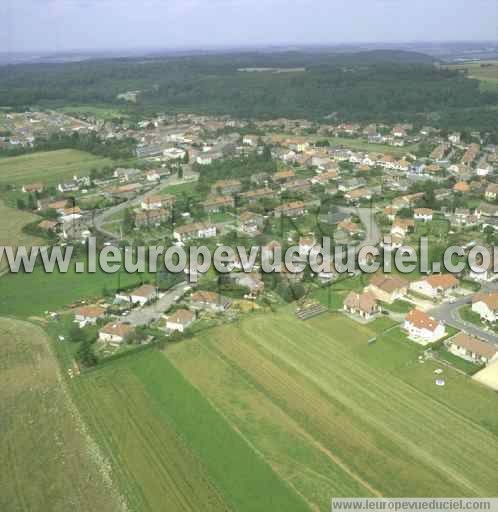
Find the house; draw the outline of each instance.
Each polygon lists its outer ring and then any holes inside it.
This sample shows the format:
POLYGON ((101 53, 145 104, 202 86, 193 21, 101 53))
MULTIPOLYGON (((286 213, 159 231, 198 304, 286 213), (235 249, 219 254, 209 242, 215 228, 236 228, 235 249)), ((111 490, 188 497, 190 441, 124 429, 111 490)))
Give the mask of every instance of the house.
POLYGON ((453 190, 456 192, 463 193, 467 193, 470 191, 470 187, 468 183, 464 181, 459 181, 453 186, 453 190))
POLYGON ((395 218, 395 219, 390 231, 391 235, 395 235, 401 237, 405 237, 408 233, 413 232, 415 225, 413 219, 395 218))
POLYGON ((173 236, 177 241, 182 242, 193 239, 201 239, 213 237, 217 235, 217 229, 215 225, 204 223, 193 223, 176 227, 173 232, 173 236))
POLYGON ((264 284, 259 273, 255 272, 248 273, 244 272, 233 272, 228 275, 230 280, 235 283, 239 286, 247 288, 249 290, 252 297, 255 297, 264 291, 264 284))
POLYGON ((154 226, 161 224, 168 221, 171 217, 171 211, 161 208, 162 209, 140 210, 135 212, 134 221, 135 219, 135 226, 139 228, 141 227, 154 226))
POLYGON ((291 192, 301 192, 309 190, 311 186, 311 182, 303 179, 295 179, 293 180, 287 181, 286 183, 282 185, 282 189, 291 192))
POLYGON ((172 208, 175 203, 176 199, 175 195, 169 194, 161 195, 152 195, 144 197, 140 203, 140 207, 144 210, 158 210, 162 208, 172 208))
POLYGON ((449 345, 450 351, 454 354, 464 359, 469 360, 475 363, 486 365, 498 359, 498 348, 491 344, 480 340, 463 332, 460 332, 450 340, 449 345))
POLYGON ((370 292, 366 291, 359 293, 352 291, 346 296, 343 306, 344 311, 353 314, 358 315, 367 321, 380 312, 380 308, 374 295, 370 292))
POLYGON ((484 159, 479 161, 478 165, 476 167, 476 175, 482 177, 486 176, 493 172, 493 166, 488 163, 484 159))
POLYGON ((195 320, 195 314, 187 309, 178 309, 172 314, 167 316, 165 326, 167 330, 174 331, 178 331, 183 333, 195 320))
POLYGON ((118 346, 124 343, 134 331, 134 327, 132 325, 123 323, 116 323, 112 322, 107 324, 99 330, 99 340, 110 344, 116 346, 118 346))
POLYGON ((275 173, 272 177, 272 179, 274 183, 280 184, 293 179, 295 178, 295 172, 291 169, 287 169, 289 170, 285 170, 275 173))
POLYGON ((414 209, 414 220, 418 221, 429 222, 427 221, 432 221, 433 217, 433 210, 428 208, 418 208, 414 209))
POLYGON ((239 180, 218 180, 212 185, 211 189, 211 193, 215 194, 226 195, 232 195, 237 193, 241 191, 242 185, 239 180))
POLYGON ((316 241, 313 235, 310 236, 301 236, 299 240, 299 252, 301 256, 305 256, 308 255, 316 244, 316 241))
POLYGON ((457 289, 459 282, 457 278, 450 274, 435 274, 414 282, 410 283, 409 289, 426 297, 432 298, 433 299, 441 297, 448 297, 450 293, 457 289))
POLYGON ((381 274, 373 275, 369 285, 365 289, 372 293, 375 297, 378 300, 385 303, 391 304, 396 300, 400 299, 407 294, 409 285, 408 281, 399 277, 381 274))
POLYGON ((472 299, 472 311, 478 314, 482 321, 486 321, 491 323, 495 323, 498 318, 498 293, 483 293, 474 295, 472 299))
POLYGON ((373 194, 371 189, 365 188, 359 188, 354 190, 349 191, 344 194, 344 198, 351 203, 355 203, 361 200, 370 200, 373 194))
POLYGON ((485 191, 485 199, 489 201, 495 201, 498 195, 498 184, 491 183, 493 184, 489 184, 485 191))
POLYGON ((224 297, 217 293, 208 291, 200 291, 192 293, 191 298, 191 303, 192 307, 200 309, 207 309, 216 312, 222 312, 227 310, 230 306, 231 302, 228 298, 224 297))
POLYGON ((246 200, 249 204, 253 204, 262 199, 268 198, 272 198, 275 196, 275 192, 269 188, 261 188, 254 190, 248 191, 240 194, 240 197, 246 200))
POLYGON ((75 312, 75 321, 79 323, 80 327, 87 325, 96 325, 97 321, 105 317, 106 311, 104 308, 96 305, 91 305, 87 306, 83 306, 79 308, 75 312))
POLYGON ((146 172, 146 180, 150 182, 155 182, 160 181, 161 177, 159 171, 155 170, 151 170, 146 172))
POLYGON ((283 216, 292 217, 300 216, 305 214, 305 204, 301 201, 294 201, 277 206, 274 211, 275 217, 279 218, 283 216))
POLYGON ((45 219, 38 224, 37 227, 43 231, 52 232, 52 233, 56 231, 59 225, 59 222, 57 221, 45 219))
POLYGON ((151 285, 145 284, 138 288, 128 293, 120 293, 116 295, 116 298, 125 301, 127 301, 133 304, 138 304, 142 306, 149 302, 157 297, 157 291, 155 287, 151 285))
POLYGON ((200 203, 203 208, 205 213, 217 213, 228 208, 233 208, 235 205, 234 197, 230 196, 216 196, 212 197, 209 197, 204 201, 200 203))
POLYGON ((141 169, 131 168, 116 168, 113 174, 113 178, 117 178, 121 181, 127 182, 132 181, 141 177, 142 173, 141 169))
POLYGON ((44 189, 44 185, 41 183, 33 183, 31 184, 23 185, 22 188, 22 192, 27 193, 42 193, 44 189))
POLYGON ((296 139, 288 139, 285 143, 288 147, 291 150, 297 152, 304 152, 309 146, 309 142, 304 139, 298 138, 294 138, 296 139))
POLYGON ((433 343, 446 335, 445 325, 419 309, 412 309, 407 315, 404 321, 403 328, 408 334, 411 339, 419 343, 424 344, 433 343))
POLYGON ((239 222, 240 230, 249 235, 256 235, 260 233, 264 225, 264 218, 262 215, 252 212, 248 211, 240 212, 239 218, 239 222))

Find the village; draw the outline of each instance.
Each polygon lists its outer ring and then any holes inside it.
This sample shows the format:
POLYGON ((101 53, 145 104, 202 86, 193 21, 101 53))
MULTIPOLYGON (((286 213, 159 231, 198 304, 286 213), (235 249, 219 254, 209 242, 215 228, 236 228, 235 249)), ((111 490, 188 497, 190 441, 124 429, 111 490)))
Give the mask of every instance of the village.
MULTIPOLYGON (((497 239, 498 219, 498 149, 480 133, 445 133, 430 127, 416 128, 412 125, 319 124, 303 120, 242 121, 229 118, 188 114, 166 115, 129 125, 55 113, 28 112, 4 116, 0 148, 26 147, 52 131, 92 133, 103 139, 135 139, 133 166, 114 166, 101 175, 75 174, 71 180, 54 183, 39 181, 9 187, 8 194, 17 199, 18 208, 30 209, 42 218, 33 229, 51 244, 84 243, 90 236, 96 236, 101 246, 152 243, 186 247, 201 242, 213 248, 221 244, 257 245, 271 248, 298 245, 303 258, 327 235, 336 243, 359 248, 367 244, 396 249, 405 245, 416 247, 422 235, 428 238, 437 261, 437 247, 459 245, 467 253, 477 246, 492 247, 497 239)), ((431 350, 432 346, 474 365, 480 381, 498 390, 498 335, 495 331, 498 308, 498 289, 495 272, 421 275, 404 275, 342 276, 332 271, 313 275, 311 271, 265 276, 258 265, 248 269, 238 260, 227 275, 219 276, 209 272, 192 285, 187 276, 147 276, 140 286, 117 289, 115 294, 76 304, 70 316, 79 329, 91 330, 96 353, 104 356, 164 337, 175 339, 276 304, 296 303, 296 315, 303 320, 332 309, 362 324, 382 316, 388 316, 399 324, 409 340, 431 350), (325 288, 332 294, 345 282, 355 282, 348 294, 340 293, 339 301, 323 300, 325 288)))

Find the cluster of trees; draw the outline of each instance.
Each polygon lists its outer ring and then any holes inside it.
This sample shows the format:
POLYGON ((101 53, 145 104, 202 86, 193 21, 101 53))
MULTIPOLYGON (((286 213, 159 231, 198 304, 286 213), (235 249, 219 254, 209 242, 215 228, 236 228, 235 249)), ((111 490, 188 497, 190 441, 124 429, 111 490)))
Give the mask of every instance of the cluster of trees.
POLYGON ((96 133, 92 132, 85 134, 75 132, 71 134, 55 133, 46 138, 37 138, 31 147, 23 147, 1 150, 0 156, 14 156, 41 151, 47 151, 65 149, 75 149, 88 152, 100 156, 110 158, 115 160, 132 158, 136 142, 133 138, 102 140, 96 133))

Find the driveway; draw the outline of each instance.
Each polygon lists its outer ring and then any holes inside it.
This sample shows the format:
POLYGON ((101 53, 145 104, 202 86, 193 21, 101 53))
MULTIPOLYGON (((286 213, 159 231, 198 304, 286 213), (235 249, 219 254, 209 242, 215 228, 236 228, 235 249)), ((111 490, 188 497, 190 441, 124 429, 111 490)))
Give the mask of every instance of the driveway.
POLYGON ((190 288, 190 284, 183 282, 174 286, 169 290, 160 298, 152 304, 132 311, 128 316, 123 317, 123 321, 128 322, 136 326, 143 326, 160 319, 163 313, 167 310, 185 294, 190 288))

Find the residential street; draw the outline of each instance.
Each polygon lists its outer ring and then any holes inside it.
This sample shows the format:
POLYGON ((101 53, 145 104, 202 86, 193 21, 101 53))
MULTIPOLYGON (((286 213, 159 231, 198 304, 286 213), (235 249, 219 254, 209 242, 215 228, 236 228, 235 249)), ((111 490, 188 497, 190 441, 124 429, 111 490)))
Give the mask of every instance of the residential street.
POLYGON ((188 282, 183 282, 174 286, 169 290, 160 298, 152 304, 132 311, 128 316, 124 317, 125 321, 137 326, 146 325, 154 321, 159 320, 164 312, 181 297, 186 293, 191 286, 188 282))
POLYGON ((457 300, 456 302, 443 304, 428 311, 429 314, 438 320, 478 338, 482 339, 498 346, 498 335, 492 332, 479 327, 475 324, 464 321, 460 316, 458 311, 463 306, 472 302, 472 296, 467 296, 457 300))

